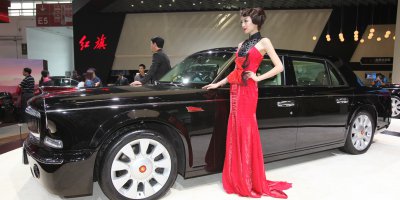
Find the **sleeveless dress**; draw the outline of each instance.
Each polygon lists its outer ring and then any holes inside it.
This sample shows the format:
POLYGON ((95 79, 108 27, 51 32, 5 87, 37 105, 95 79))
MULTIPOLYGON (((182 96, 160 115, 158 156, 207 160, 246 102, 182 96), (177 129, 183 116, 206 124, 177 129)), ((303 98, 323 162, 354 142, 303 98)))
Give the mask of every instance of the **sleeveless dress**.
POLYGON ((259 32, 254 41, 253 35, 241 45, 243 46, 236 54, 236 68, 228 77, 228 82, 231 84, 230 89, 230 112, 227 129, 226 150, 222 179, 224 189, 229 194, 234 193, 242 196, 258 198, 262 196, 269 196, 277 198, 287 198, 287 195, 281 191, 291 188, 291 183, 270 181, 266 179, 263 155, 256 116, 256 112, 258 97, 258 89, 257 84, 253 79, 243 80, 242 75, 243 71, 249 71, 256 72, 263 58, 262 54, 258 50, 254 45, 261 39, 259 32), (247 48, 245 56, 240 56, 239 53, 243 48, 247 48), (253 42, 249 44, 245 42, 251 41, 253 36, 253 42), (243 69, 244 62, 246 62, 247 67, 243 69))

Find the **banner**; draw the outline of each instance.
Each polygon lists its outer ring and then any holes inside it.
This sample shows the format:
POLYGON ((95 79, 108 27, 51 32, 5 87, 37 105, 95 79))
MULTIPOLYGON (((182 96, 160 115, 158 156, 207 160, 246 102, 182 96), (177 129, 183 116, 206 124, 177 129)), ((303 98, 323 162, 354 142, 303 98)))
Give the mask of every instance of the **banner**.
POLYGON ((72 20, 73 14, 72 7, 72 3, 62 3, 58 4, 37 4, 36 7, 36 26, 40 27, 47 26, 71 26, 73 25, 72 20))
POLYGON ((10 1, 8 1, 0 0, 0 23, 9 23, 10 21, 8 13, 8 7, 10 7, 10 1))

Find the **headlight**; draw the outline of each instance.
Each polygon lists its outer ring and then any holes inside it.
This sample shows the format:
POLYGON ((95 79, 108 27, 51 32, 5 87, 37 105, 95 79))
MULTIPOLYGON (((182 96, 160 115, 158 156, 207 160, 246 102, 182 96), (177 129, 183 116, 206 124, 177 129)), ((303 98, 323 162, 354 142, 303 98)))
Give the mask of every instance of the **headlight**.
POLYGON ((63 142, 61 140, 53 139, 49 137, 46 136, 44 140, 44 144, 50 147, 59 149, 63 148, 63 142))

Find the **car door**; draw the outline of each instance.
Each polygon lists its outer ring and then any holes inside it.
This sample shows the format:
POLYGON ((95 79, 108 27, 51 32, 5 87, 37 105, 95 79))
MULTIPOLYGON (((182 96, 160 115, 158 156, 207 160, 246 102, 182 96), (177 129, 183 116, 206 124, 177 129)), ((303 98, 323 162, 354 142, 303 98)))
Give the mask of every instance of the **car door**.
MULTIPOLYGON (((285 71, 273 77, 258 83, 259 97, 257 111, 257 115, 260 137, 264 155, 269 156, 287 151, 294 150, 296 145, 297 129, 296 108, 297 110, 296 94, 296 88, 287 86, 285 82, 285 71)), ((266 57, 261 63, 257 73, 262 74, 272 69, 274 65, 270 59, 266 57)), ((282 56, 283 63, 286 63, 282 56)))
POLYGON ((340 76, 337 70, 329 63, 326 60, 317 58, 291 57, 290 62, 294 69, 295 79, 297 83, 297 96, 296 101, 298 104, 298 126, 296 149, 300 150, 304 148, 330 143, 340 142, 344 140, 346 122, 349 110, 349 102, 351 98, 352 92, 340 76))

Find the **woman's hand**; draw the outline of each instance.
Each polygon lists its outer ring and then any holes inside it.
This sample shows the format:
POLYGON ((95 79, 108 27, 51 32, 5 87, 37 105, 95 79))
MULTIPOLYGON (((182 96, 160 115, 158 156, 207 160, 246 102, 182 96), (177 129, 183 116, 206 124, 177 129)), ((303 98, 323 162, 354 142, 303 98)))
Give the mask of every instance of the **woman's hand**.
POLYGON ((201 88, 203 89, 207 89, 207 90, 211 89, 215 89, 219 87, 219 84, 217 83, 213 83, 215 84, 209 84, 201 88))
POLYGON ((246 72, 245 78, 248 79, 250 78, 257 82, 261 81, 260 80, 260 79, 254 72, 250 71, 246 71, 245 74, 246 72))

